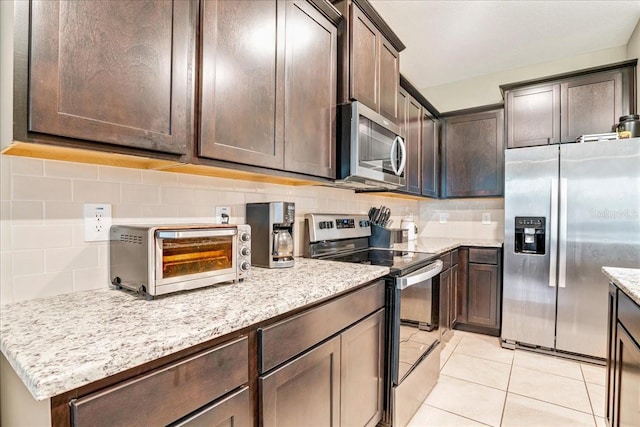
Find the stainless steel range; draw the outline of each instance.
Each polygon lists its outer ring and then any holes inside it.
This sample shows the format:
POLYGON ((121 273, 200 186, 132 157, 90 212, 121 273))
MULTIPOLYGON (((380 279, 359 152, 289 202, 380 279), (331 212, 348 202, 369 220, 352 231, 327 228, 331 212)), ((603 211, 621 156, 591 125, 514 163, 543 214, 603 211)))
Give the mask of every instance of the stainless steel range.
POLYGON ((432 280, 442 269, 442 263, 435 254, 403 251, 369 247, 369 237, 371 233, 371 225, 366 215, 316 214, 305 214, 304 256, 317 259, 387 266, 391 270, 386 278, 387 296, 387 342, 388 348, 386 365, 385 420, 386 425, 403 426, 408 423, 437 381, 439 374, 440 352, 439 309, 439 291, 437 283, 432 280))

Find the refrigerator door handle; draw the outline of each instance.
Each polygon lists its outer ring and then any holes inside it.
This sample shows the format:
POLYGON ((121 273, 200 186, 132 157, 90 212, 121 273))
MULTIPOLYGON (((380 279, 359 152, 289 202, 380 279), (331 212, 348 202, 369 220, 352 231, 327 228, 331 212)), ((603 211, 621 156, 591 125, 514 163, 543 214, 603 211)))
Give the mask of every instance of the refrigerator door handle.
POLYGON ((558 256, 557 245, 557 235, 558 213, 558 179, 551 179, 550 204, 550 220, 548 233, 549 237, 550 266, 549 267, 549 287, 556 287, 557 254, 558 256))
POLYGON ((559 253, 558 286, 561 288, 565 288, 566 282, 566 253, 567 231, 567 178, 561 178, 560 183, 560 206, 559 241, 559 253))

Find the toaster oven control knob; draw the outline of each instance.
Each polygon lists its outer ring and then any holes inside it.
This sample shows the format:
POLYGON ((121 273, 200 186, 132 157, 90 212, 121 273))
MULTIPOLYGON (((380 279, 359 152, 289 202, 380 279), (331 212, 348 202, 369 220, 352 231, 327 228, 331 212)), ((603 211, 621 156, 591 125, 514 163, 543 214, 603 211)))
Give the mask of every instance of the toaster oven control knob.
POLYGON ((240 239, 242 242, 246 242, 250 240, 250 234, 246 232, 242 232, 240 235, 240 239))
POLYGON ((246 261, 243 261, 240 266, 240 269, 243 271, 249 271, 250 267, 250 263, 246 261))
POLYGON ((251 252, 249 248, 247 247, 242 247, 240 250, 241 257, 242 256, 249 256, 251 252))

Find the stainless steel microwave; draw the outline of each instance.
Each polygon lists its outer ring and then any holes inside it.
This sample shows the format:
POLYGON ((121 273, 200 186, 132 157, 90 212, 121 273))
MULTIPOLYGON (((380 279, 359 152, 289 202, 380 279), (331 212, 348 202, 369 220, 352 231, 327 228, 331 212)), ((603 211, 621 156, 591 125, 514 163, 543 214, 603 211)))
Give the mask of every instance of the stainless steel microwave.
POLYGON ((149 299, 155 296, 178 291, 194 289, 228 281, 239 282, 248 276, 251 264, 250 254, 251 234, 249 225, 171 225, 161 226, 139 225, 113 225, 110 230, 110 277, 112 284, 116 287, 135 291, 149 299))
POLYGON ((337 160, 338 170, 336 180, 336 185, 356 189, 364 189, 379 188, 394 189, 405 185, 405 169, 407 152, 404 139, 401 135, 399 126, 395 123, 359 102, 355 101, 350 103, 338 105, 338 141, 337 160))

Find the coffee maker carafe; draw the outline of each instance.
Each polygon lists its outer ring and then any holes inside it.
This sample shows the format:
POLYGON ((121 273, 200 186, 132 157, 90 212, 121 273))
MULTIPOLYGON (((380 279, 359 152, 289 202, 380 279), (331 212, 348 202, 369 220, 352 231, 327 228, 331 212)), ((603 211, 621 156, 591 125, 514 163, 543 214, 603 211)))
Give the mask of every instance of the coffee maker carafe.
POLYGON ((294 238, 295 204, 288 202, 268 202, 266 203, 247 203, 246 208, 246 223, 251 226, 252 240, 252 265, 270 268, 292 267, 294 263, 294 238))

